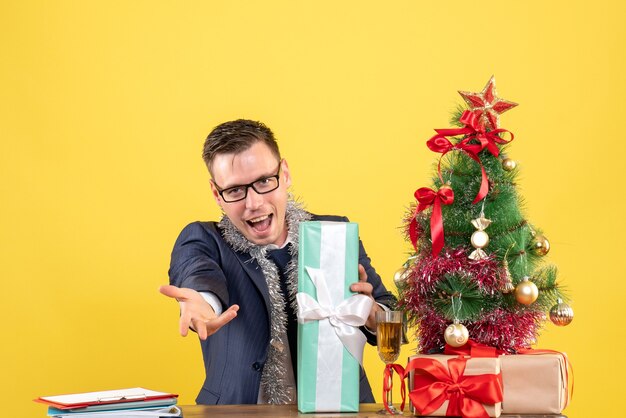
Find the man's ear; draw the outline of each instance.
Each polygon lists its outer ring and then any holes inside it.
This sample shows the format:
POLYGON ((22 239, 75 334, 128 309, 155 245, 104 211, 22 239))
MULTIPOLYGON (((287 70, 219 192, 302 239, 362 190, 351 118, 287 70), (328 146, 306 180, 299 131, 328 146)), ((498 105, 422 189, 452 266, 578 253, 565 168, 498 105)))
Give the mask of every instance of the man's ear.
POLYGON ((289 169, 288 164, 286 159, 282 159, 281 165, 281 169, 284 177, 284 183, 287 188, 291 185, 291 178, 289 169))
POLYGON ((213 181, 211 179, 210 184, 212 194, 217 204, 221 207, 222 205, 222 200, 218 190, 213 181))

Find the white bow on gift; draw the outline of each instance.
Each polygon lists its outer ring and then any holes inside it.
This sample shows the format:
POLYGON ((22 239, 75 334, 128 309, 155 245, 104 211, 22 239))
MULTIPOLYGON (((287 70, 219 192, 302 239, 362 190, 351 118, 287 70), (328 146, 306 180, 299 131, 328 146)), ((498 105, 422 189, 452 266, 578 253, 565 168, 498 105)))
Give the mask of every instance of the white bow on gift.
POLYGON ((333 328, 335 333, 349 353, 362 365, 363 349, 367 339, 358 328, 366 323, 374 300, 366 295, 356 294, 344 300, 334 307, 323 270, 305 266, 305 270, 311 279, 317 290, 317 301, 309 295, 300 291, 296 296, 298 304, 298 322, 303 323, 327 320, 333 328))

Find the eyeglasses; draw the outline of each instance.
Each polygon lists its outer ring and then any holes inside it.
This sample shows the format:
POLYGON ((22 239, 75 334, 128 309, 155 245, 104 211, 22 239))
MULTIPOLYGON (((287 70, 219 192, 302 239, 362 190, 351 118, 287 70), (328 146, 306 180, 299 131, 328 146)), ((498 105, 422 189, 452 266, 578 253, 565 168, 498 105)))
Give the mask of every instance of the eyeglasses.
POLYGON ((213 180, 211 180, 217 189, 224 202, 231 203, 243 200, 247 197, 248 189, 251 188, 258 194, 267 194, 277 189, 280 186, 279 179, 282 161, 281 159, 278 166, 276 175, 261 178, 249 184, 233 186, 222 190, 213 180))

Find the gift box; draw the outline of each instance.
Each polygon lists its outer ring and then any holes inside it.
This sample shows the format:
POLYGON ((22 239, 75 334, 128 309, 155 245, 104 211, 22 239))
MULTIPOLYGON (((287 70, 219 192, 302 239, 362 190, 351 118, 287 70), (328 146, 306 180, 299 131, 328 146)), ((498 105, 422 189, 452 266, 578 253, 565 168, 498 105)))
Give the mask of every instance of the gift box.
POLYGON ((504 389, 504 399, 502 405, 503 414, 559 414, 567 406, 568 398, 568 389, 566 357, 563 353, 542 353, 540 354, 505 355, 500 358, 504 389))
POLYGON ((366 338, 358 327, 364 325, 369 315, 373 301, 369 296, 353 294, 349 286, 358 281, 358 266, 359 248, 358 225, 353 222, 300 222, 299 229, 298 277, 298 316, 297 387, 298 411, 303 412, 357 412, 359 408, 359 373, 366 338))
POLYGON ((443 416, 460 416, 464 418, 500 417, 503 393, 499 358, 471 358, 467 356, 439 355, 418 355, 410 357, 406 370, 409 376, 409 397, 411 404, 411 410, 418 415, 443 416))

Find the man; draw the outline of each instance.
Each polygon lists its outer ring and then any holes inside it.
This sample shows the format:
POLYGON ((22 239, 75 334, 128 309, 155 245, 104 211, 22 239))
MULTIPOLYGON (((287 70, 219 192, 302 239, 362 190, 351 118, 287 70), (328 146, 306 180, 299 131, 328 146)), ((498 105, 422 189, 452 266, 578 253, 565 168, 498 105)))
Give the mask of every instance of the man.
MULTIPOLYGON (((298 223, 309 220, 347 221, 347 218, 313 215, 303 210, 288 194, 291 179, 287 161, 281 158, 277 143, 271 130, 261 123, 248 120, 238 120, 218 125, 205 140, 203 157, 212 178, 210 184, 213 197, 224 213, 221 222, 194 222, 183 229, 174 246, 169 273, 170 285, 161 287, 161 293, 180 302, 180 333, 185 337, 190 327, 200 338, 207 378, 196 400, 200 404, 295 403, 297 325, 296 314, 298 223)), ((375 312, 393 303, 394 297, 386 290, 360 243, 359 282, 352 285, 350 290, 373 297, 375 301, 363 331, 371 344, 375 344, 375 336, 369 330, 376 330, 375 312)), ((374 402, 369 383, 361 369, 360 402, 374 402)))

